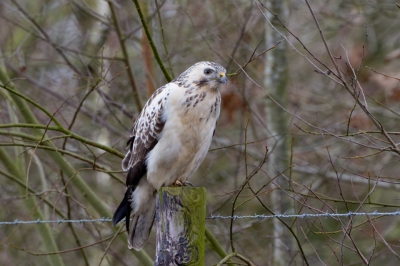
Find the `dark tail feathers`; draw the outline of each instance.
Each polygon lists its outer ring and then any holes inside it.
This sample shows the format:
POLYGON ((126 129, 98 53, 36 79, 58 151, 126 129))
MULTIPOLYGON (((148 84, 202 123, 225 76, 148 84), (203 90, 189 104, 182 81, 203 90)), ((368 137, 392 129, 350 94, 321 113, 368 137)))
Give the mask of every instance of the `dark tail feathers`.
POLYGON ((129 186, 126 191, 124 197, 122 201, 115 212, 113 216, 112 222, 114 227, 118 222, 120 222, 124 217, 126 218, 125 222, 127 231, 129 232, 130 216, 132 210, 131 208, 131 204, 130 199, 132 194, 133 188, 129 186))

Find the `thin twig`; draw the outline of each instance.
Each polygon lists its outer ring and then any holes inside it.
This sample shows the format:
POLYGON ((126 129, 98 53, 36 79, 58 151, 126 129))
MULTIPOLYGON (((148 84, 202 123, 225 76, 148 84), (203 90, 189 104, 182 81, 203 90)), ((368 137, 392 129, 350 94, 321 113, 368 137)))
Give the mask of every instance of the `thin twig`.
MULTIPOLYGON (((312 54, 301 40, 293 33, 289 30, 281 20, 278 15, 271 10, 261 2, 259 0, 259 3, 273 15, 280 23, 283 28, 298 41, 307 52, 309 54, 313 57, 313 59, 323 66, 327 69, 327 71, 323 71, 313 64, 313 62, 308 59, 305 55, 300 53, 293 45, 288 39, 287 37, 283 35, 280 31, 277 30, 261 10, 259 5, 257 2, 257 5, 259 9, 272 28, 280 34, 289 44, 296 52, 302 56, 310 63, 314 66, 318 73, 320 73, 328 77, 331 73, 338 78, 338 76, 325 64, 312 54)), ((337 80, 332 79, 333 81, 338 82, 337 80)))
POLYGON ((258 56, 253 57, 256 50, 258 46, 256 48, 251 56, 247 62, 243 65, 238 70, 233 73, 231 73, 227 74, 228 77, 233 76, 235 76, 241 73, 244 68, 250 63, 271 50, 275 49, 283 40, 282 40, 278 42, 273 46, 263 51, 257 55, 258 56))
POLYGON ((319 256, 315 248, 312 244, 310 240, 309 240, 302 227, 300 226, 301 231, 302 231, 305 238, 308 242, 310 246, 311 246, 315 253, 319 261, 324 265, 326 265, 319 256))
POLYGON ((126 67, 127 72, 130 82, 134 99, 137 107, 137 111, 140 112, 143 106, 141 101, 139 92, 134 78, 132 66, 130 62, 130 58, 127 49, 125 42, 123 39, 123 35, 122 30, 120 25, 115 7, 113 1, 108 1, 108 2, 112 17, 120 43, 122 51, 124 56, 124 60, 126 67))
POLYGON ((112 174, 114 173, 124 173, 124 172, 120 170, 114 171, 116 170, 109 170, 105 167, 100 165, 92 160, 88 159, 77 154, 66 150, 61 149, 57 149, 52 147, 40 145, 35 144, 35 145, 31 144, 21 143, 0 143, 0 146, 9 147, 19 146, 20 147, 35 148, 54 151, 63 154, 67 155, 79 160, 87 163, 94 166, 93 170, 110 174, 110 175, 120 183, 125 185, 125 182, 121 179, 112 174))
POLYGON ((357 105, 357 102, 355 102, 353 107, 350 112, 347 125, 346 136, 349 136, 349 128, 351 120, 351 118, 352 114, 355 109, 357 105))
MULTIPOLYGON (((244 131, 245 129, 245 145, 244 149, 245 163, 246 179, 245 181, 239 190, 236 194, 234 199, 232 203, 231 214, 232 217, 234 216, 235 209, 235 205, 238 198, 240 194, 243 190, 250 180, 250 178, 253 176, 249 177, 247 175, 247 130, 250 120, 250 119, 249 115, 247 121, 244 131)), ((235 250, 233 238, 233 223, 234 219, 233 218, 231 219, 230 224, 230 243, 232 252, 236 253, 235 252, 235 250)))
POLYGON ((138 0, 133 0, 134 3, 138 12, 142 25, 144 29, 150 45, 153 51, 154 55, 155 58, 159 66, 165 77, 168 82, 172 81, 172 78, 166 69, 164 65, 156 48, 148 28, 139 4, 138 0))
POLYGON ((103 253, 103 254, 98 264, 98 266, 100 266, 107 253, 110 248, 112 243, 113 243, 116 238, 121 232, 124 227, 122 225, 118 230, 113 236, 107 246, 103 253))
MULTIPOLYGON (((22 248, 9 244, 12 248, 26 252, 31 255, 36 256, 45 256, 58 254, 62 254, 66 253, 73 252, 86 248, 96 245, 100 244, 113 238, 115 238, 115 235, 102 239, 93 243, 78 247, 65 250, 63 250, 55 252, 51 252, 39 253, 27 250, 27 249, 22 248)), ((124 233, 118 231, 117 234, 119 234, 124 233)))
POLYGON ((22 128, 43 129, 47 129, 49 130, 61 132, 67 135, 71 138, 75 139, 79 141, 108 152, 111 154, 116 155, 116 156, 124 159, 125 155, 114 149, 107 146, 85 138, 70 131, 62 127, 49 126, 38 124, 25 124, 19 123, 21 124, 0 124, 0 128, 10 128, 17 127, 22 128))
POLYGON ((400 78, 395 77, 379 72, 367 66, 365 66, 365 67, 374 72, 383 76, 394 79, 400 81, 400 78))
POLYGON ((70 68, 76 73, 80 76, 85 76, 85 74, 75 67, 69 60, 64 53, 57 44, 55 44, 45 30, 31 17, 29 13, 20 6, 16 0, 11 0, 14 4, 27 19, 41 32, 46 40, 61 56, 70 68))
POLYGON ((250 260, 239 254, 235 252, 232 253, 228 255, 219 262, 216 266, 221 266, 227 263, 231 258, 236 257, 245 262, 246 262, 246 264, 250 266, 254 266, 254 265, 250 260))
POLYGON ((309 0, 305 0, 310 11, 321 36, 321 38, 324 44, 328 54, 337 71, 337 73, 339 76, 340 80, 342 84, 350 94, 356 100, 358 104, 367 115, 370 119, 382 133, 392 146, 394 151, 399 155, 400 155, 400 149, 392 139, 387 133, 382 124, 369 112, 368 107, 362 104, 355 93, 356 92, 353 92, 348 84, 343 77, 338 65, 335 60, 327 44, 326 40, 313 10, 308 1, 309 0))
POLYGON ((164 49, 167 59, 170 71, 170 73, 173 75, 171 76, 175 76, 173 70, 170 58, 166 44, 164 32, 164 28, 162 22, 160 10, 160 8, 157 0, 155 0, 156 7, 159 20, 160 27, 162 40, 163 45, 164 49))

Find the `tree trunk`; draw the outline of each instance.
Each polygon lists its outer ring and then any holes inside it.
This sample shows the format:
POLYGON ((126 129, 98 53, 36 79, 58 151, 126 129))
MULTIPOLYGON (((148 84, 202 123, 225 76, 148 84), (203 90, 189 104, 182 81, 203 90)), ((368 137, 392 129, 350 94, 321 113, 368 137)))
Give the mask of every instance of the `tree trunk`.
MULTIPOLYGON (((289 124, 289 115, 267 97, 267 123, 272 136, 277 136, 268 143, 269 147, 274 147, 269 157, 269 173, 272 177, 288 168, 290 157, 290 135, 287 133, 289 124)), ((276 49, 272 50, 266 54, 266 64, 264 85, 269 94, 284 107, 286 108, 288 104, 288 93, 287 86, 288 77, 287 46, 286 42, 281 42, 276 49)), ((293 255, 286 252, 294 251, 295 245, 295 240, 279 219, 273 219, 274 227, 273 232, 274 236, 272 265, 290 265, 293 260, 293 255)), ((276 213, 294 213, 294 207, 290 197, 281 190, 276 190, 272 195, 272 204, 274 207, 273 211, 276 213)), ((267 5, 284 23, 287 17, 286 1, 276 0, 267 1, 267 5)), ((270 48, 283 38, 266 22, 266 48, 270 48)), ((289 188, 287 180, 282 175, 277 177, 275 184, 283 188, 289 188)), ((280 25, 275 18, 268 12, 269 19, 274 26, 280 25)))

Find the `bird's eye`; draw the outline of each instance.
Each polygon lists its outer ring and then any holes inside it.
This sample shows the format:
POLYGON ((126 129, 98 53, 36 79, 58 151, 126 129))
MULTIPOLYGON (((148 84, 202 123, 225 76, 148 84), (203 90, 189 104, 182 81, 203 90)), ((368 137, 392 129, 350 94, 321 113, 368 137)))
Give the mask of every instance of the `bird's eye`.
POLYGON ((204 74, 208 75, 212 73, 213 71, 214 70, 208 68, 204 70, 204 74))

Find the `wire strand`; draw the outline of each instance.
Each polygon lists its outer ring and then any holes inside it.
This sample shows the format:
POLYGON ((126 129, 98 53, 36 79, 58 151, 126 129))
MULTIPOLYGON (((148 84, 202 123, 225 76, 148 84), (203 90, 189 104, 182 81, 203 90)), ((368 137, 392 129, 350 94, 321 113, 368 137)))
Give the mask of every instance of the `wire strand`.
MULTIPOLYGON (((359 212, 337 213, 328 213, 330 212, 315 214, 284 214, 268 215, 264 214, 244 215, 225 216, 221 215, 211 215, 205 218, 207 219, 215 220, 218 219, 255 219, 288 218, 334 218, 341 217, 364 216, 400 216, 400 211, 390 212, 379 212, 375 211, 373 212, 359 212)), ((35 224, 44 224, 79 223, 91 223, 100 222, 102 223, 107 222, 111 222, 112 218, 104 218, 90 219, 78 219, 70 220, 66 219, 46 220, 36 219, 38 220, 24 220, 4 221, 0 221, 0 225, 12 225, 35 224)), ((125 219, 121 220, 124 221, 125 219)))

